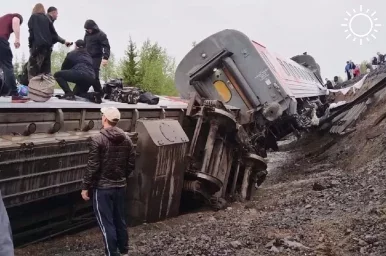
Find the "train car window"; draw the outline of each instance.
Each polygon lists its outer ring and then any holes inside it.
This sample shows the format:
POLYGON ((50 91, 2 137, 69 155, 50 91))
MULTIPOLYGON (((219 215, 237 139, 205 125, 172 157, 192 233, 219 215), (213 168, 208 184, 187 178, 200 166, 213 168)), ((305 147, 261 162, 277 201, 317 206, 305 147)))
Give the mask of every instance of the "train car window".
POLYGON ((220 80, 216 80, 213 84, 216 90, 225 103, 228 103, 231 99, 232 98, 232 94, 231 92, 227 86, 224 82, 220 80))
POLYGON ((289 64, 289 65, 293 71, 293 72, 295 75, 295 77, 300 78, 300 77, 296 71, 296 69, 293 65, 289 64))
POLYGON ((297 77, 296 76, 294 72, 291 68, 289 64, 284 61, 284 63, 287 68, 290 72, 293 77, 297 77))
POLYGON ((306 81, 306 76, 305 78, 302 68, 298 68, 299 71, 304 81, 305 79, 306 81))
POLYGON ((308 71, 306 72, 308 76, 310 79, 310 81, 314 81, 312 78, 311 73, 310 75, 310 71, 306 70, 308 71))
POLYGON ((272 70, 276 71, 275 67, 273 65, 265 54, 264 52, 260 52, 261 54, 261 55, 266 63, 272 70))
POLYGON ((319 83, 319 81, 314 73, 312 71, 312 76, 314 81, 318 83, 319 83))
POLYGON ((307 70, 303 70, 304 73, 308 81, 312 81, 312 80, 308 75, 307 70))
POLYGON ((277 59, 277 60, 281 66, 282 68, 288 76, 291 76, 291 74, 290 74, 288 69, 284 66, 283 62, 278 58, 277 59))
POLYGON ((295 66, 295 68, 299 75, 299 77, 303 79, 304 80, 303 74, 301 72, 299 68, 295 66))
POLYGON ((306 79, 304 80, 309 80, 308 76, 307 76, 305 71, 303 70, 305 69, 300 69, 302 73, 304 78, 306 79))
POLYGON ((316 81, 315 80, 312 73, 311 72, 310 70, 308 73, 312 81, 316 81))

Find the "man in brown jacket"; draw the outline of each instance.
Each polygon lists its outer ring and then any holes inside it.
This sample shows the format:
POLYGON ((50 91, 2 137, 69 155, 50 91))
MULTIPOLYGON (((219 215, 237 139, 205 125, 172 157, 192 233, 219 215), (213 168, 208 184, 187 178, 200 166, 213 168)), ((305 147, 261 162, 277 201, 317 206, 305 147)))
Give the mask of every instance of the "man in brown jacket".
POLYGON ((125 203, 126 187, 128 177, 134 169, 135 161, 135 153, 133 144, 130 138, 121 129, 116 126, 120 118, 120 113, 118 109, 114 107, 101 108, 103 128, 98 135, 91 138, 90 143, 90 150, 88 160, 87 169, 83 180, 81 196, 85 201, 89 200, 89 190, 93 187, 93 206, 95 215, 103 235, 106 255, 111 256, 128 255, 128 237, 126 224, 124 207, 125 203))

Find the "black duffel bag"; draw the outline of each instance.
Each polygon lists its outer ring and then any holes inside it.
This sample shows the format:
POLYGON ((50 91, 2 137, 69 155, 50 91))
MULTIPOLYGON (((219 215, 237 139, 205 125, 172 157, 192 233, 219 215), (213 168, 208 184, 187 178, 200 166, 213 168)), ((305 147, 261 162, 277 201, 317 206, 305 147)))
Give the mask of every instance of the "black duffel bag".
POLYGON ((113 88, 110 96, 110 100, 117 102, 132 104, 137 104, 139 100, 140 96, 140 92, 138 88, 131 87, 127 87, 121 88, 115 87, 117 88, 113 88))
POLYGON ((159 102, 159 97, 156 96, 149 92, 145 92, 141 94, 139 98, 139 102, 141 103, 145 103, 151 105, 157 105, 159 102))

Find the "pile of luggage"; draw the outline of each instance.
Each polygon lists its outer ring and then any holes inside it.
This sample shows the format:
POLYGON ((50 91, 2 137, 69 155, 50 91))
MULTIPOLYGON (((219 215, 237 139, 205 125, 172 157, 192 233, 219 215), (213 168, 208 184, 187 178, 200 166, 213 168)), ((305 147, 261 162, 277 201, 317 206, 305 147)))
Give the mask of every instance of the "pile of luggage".
POLYGON ((114 79, 106 83, 103 87, 104 98, 112 101, 130 104, 145 103, 151 105, 157 105, 159 102, 159 97, 154 95, 149 92, 146 92, 136 87, 127 87, 129 86, 124 87, 122 79, 114 79))

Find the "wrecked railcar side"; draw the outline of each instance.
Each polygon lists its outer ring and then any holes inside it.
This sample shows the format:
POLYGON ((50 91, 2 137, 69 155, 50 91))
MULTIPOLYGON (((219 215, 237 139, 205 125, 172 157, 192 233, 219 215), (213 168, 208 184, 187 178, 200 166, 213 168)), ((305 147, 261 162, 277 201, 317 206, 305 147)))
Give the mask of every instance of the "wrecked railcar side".
MULTIPOLYGON (((38 233, 50 234, 52 230, 66 230, 69 224, 75 228, 89 223, 93 220, 91 204, 82 201, 79 194, 82 178, 87 163, 88 149, 88 138, 99 131, 101 127, 100 105, 84 102, 62 102, 57 106, 56 102, 38 103, 16 103, 1 108, 0 121, 0 185, 12 224, 17 244, 28 242, 30 238, 38 233)), ((205 128, 195 133, 197 122, 196 117, 186 115, 187 111, 195 112, 197 107, 175 99, 164 99, 159 105, 153 106, 142 104, 132 105, 107 101, 101 105, 114 105, 120 109, 122 117, 118 125, 132 138, 137 150, 136 168, 129 180, 127 205, 129 214, 128 218, 131 225, 162 220, 176 216, 180 213, 181 196, 192 191, 191 181, 198 177, 201 181, 199 193, 205 194, 204 201, 199 201, 203 198, 182 197, 182 200, 195 200, 217 207, 219 199, 228 197, 230 189, 228 180, 231 180, 231 167, 235 165, 234 152, 241 144, 233 139, 237 126, 236 117, 240 110, 224 108, 216 110, 214 106, 205 106, 205 112, 210 114, 203 116, 202 124, 205 128), (190 164, 188 160, 191 153, 199 156, 208 138, 208 124, 219 122, 219 134, 209 136, 212 146, 212 157, 197 159, 196 164, 203 164, 205 171, 200 174, 190 172, 190 164), (231 120, 232 128, 226 123, 221 123, 222 115, 216 116, 219 111, 231 120), (214 191, 206 182, 211 175, 217 185, 214 191), (192 149, 191 142, 195 137, 198 142, 192 149)))

